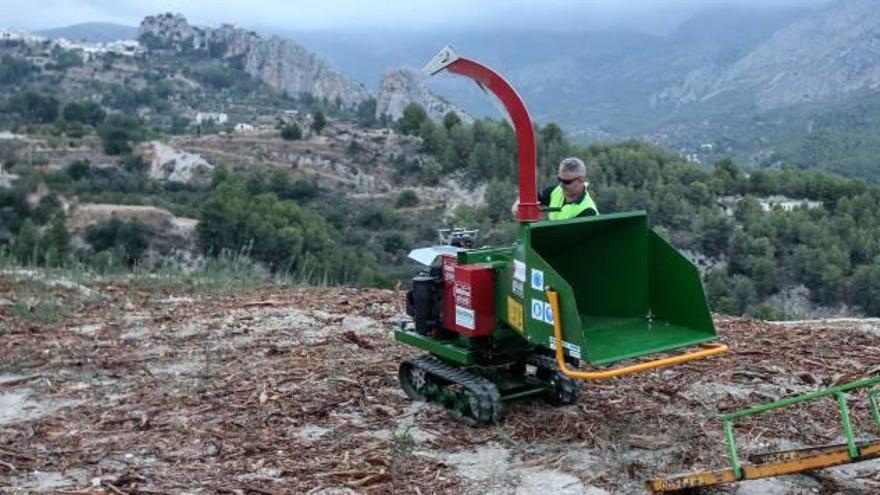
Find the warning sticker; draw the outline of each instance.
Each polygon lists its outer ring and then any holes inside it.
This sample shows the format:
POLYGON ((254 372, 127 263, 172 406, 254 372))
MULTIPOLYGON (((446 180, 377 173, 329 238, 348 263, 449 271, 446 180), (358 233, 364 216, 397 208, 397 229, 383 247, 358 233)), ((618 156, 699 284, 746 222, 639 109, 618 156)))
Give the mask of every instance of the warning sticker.
POLYGON ((473 310, 465 308, 460 306, 455 306, 455 324, 473 330, 475 329, 475 314, 473 310))
MULTIPOLYGON (((563 342, 563 348, 569 350, 569 355, 577 359, 581 359, 581 348, 574 344, 564 341, 563 342)), ((555 337, 551 336, 549 338, 549 345, 552 350, 556 350, 556 341, 555 337)))
POLYGON ((454 291, 455 301, 457 306, 462 306, 466 308, 471 308, 471 286, 457 282, 454 287, 454 291))
POLYGON ((524 281, 512 280, 512 291, 517 297, 524 298, 524 281))
POLYGON ((449 258, 443 257, 443 266, 444 280, 449 281, 454 280, 455 262, 449 258))
POLYGON ((507 317, 508 322, 513 328, 521 333, 523 332, 524 317, 523 316, 523 307, 519 302, 509 296, 507 298, 507 317))
POLYGON ((524 282, 526 279, 526 267, 525 263, 519 260, 514 260, 514 279, 524 282))

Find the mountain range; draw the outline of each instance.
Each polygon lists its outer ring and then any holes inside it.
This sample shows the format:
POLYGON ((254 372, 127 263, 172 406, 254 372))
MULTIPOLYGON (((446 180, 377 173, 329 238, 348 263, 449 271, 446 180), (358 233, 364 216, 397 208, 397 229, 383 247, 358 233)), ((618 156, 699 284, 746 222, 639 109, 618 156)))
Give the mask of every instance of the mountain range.
MULTIPOLYGON (((452 44, 460 53, 495 67, 519 89, 537 122, 557 122, 573 138, 583 142, 634 137, 661 144, 706 163, 730 155, 752 164, 773 165, 789 161, 802 166, 815 166, 873 179, 872 157, 880 145, 874 138, 874 122, 863 110, 874 104, 880 89, 880 13, 874 0, 841 0, 817 9, 769 7, 719 7, 706 9, 663 36, 620 29, 586 32, 509 31, 387 32, 288 32, 264 30, 261 34, 285 37, 316 53, 325 64, 374 91, 382 85, 381 75, 401 67, 419 68, 445 44, 452 44), (830 140, 833 148, 840 139, 847 141, 845 157, 816 152, 816 143, 830 140)), ((451 75, 427 80, 428 88, 473 114, 497 117, 499 113, 473 84, 451 75)), ((108 32, 125 33, 121 26, 90 25, 90 30, 81 25, 68 28, 94 40, 108 32)), ((64 30, 53 30, 54 35, 67 35, 64 30)))
POLYGON ((112 23, 96 22, 91 22, 62 27, 34 31, 34 34, 48 38, 65 38, 71 40, 94 42, 108 42, 122 40, 135 39, 137 36, 137 27, 112 23))

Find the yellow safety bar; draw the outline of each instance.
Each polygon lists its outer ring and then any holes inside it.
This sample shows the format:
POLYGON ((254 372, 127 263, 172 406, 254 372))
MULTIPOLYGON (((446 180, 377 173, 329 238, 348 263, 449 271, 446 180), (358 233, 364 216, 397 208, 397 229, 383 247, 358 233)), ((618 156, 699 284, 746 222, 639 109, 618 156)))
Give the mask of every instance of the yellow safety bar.
POLYGON ((557 292, 551 289, 547 291, 548 299, 552 307, 556 345, 555 355, 560 370, 565 376, 575 379, 594 380, 611 378, 643 371, 665 367, 705 358, 729 351, 728 346, 723 344, 701 344, 702 350, 670 357, 603 371, 577 371, 569 369, 564 358, 560 311, 557 292))

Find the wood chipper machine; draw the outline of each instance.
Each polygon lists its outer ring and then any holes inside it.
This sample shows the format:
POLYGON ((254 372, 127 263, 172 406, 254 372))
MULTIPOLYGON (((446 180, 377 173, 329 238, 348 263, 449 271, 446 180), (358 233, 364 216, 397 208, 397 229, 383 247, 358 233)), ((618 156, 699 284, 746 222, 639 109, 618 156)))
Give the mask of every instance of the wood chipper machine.
POLYGON ((487 425, 501 419, 503 402, 540 395, 554 405, 574 404, 579 398, 579 380, 600 380, 695 360, 726 352, 727 346, 719 344, 697 268, 649 227, 644 210, 557 221, 542 221, 537 195, 536 145, 533 126, 525 105, 512 86, 490 68, 456 54, 447 46, 423 69, 429 74, 446 71, 470 77, 500 100, 509 115, 517 136, 519 169, 518 242, 508 246, 476 249, 465 231, 449 232, 446 245, 415 249, 409 255, 427 268, 412 280, 412 288, 407 295, 407 312, 414 321, 394 332, 396 340, 428 352, 423 356, 403 361, 399 369, 400 384, 409 398, 441 404, 456 418, 472 425, 487 425), (661 359, 650 359, 650 355, 699 346, 699 348, 661 359), (636 359, 636 363, 608 368, 618 362, 636 359), (576 370, 581 364, 593 370, 576 370))
MULTIPOLYGON (((412 250, 410 257, 426 266, 407 294, 407 312, 414 320, 395 331, 395 339, 427 352, 422 356, 402 361, 398 370, 401 387, 411 399, 441 404, 455 418, 474 426, 488 425, 501 419, 503 402, 540 395, 553 405, 573 404, 579 399, 579 380, 600 380, 701 359, 728 351, 726 346, 714 342, 717 338, 697 268, 649 227, 644 210, 557 221, 542 221, 536 186, 536 152, 533 126, 522 100, 508 83, 491 69, 458 55, 447 46, 424 69, 429 75, 445 70, 471 78, 498 98, 508 113, 517 135, 519 169, 518 240, 511 246, 474 248, 473 231, 454 229, 441 232, 441 245, 412 250)), ((649 492, 668 492, 793 473, 880 458, 880 439, 856 438, 845 394, 867 388, 872 418, 880 432, 880 377, 872 377, 722 415, 730 467, 662 477, 645 482, 649 492), (737 419, 824 398, 836 397, 845 443, 760 454, 741 462, 732 426, 737 419)))

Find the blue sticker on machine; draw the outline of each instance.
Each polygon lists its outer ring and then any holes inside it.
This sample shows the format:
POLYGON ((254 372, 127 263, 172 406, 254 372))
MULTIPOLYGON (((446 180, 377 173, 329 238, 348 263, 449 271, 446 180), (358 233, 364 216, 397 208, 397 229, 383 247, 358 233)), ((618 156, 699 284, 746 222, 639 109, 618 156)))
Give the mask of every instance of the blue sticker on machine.
POLYGON ((538 321, 544 321, 544 302, 539 300, 532 299, 531 304, 531 318, 538 321))
POLYGON ((531 287, 536 290, 543 291, 544 289, 544 276, 543 271, 532 268, 531 271, 531 287))
POLYGON ((543 320, 547 323, 551 325, 554 323, 553 318, 553 310, 551 304, 545 302, 543 310, 543 320))

